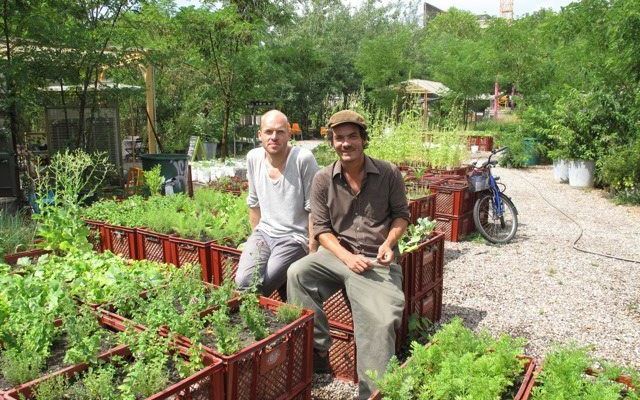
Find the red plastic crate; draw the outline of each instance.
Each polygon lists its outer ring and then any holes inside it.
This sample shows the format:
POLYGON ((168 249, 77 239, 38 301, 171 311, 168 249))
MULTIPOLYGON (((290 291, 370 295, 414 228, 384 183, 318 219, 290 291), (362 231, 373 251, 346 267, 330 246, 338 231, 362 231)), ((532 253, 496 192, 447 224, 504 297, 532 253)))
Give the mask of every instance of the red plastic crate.
POLYGON ((176 264, 173 260, 173 255, 171 243, 169 239, 169 235, 157 233, 143 228, 138 228, 136 231, 136 237, 137 253, 138 259, 147 259, 145 260, 176 264))
MULTIPOLYGON (((204 347, 205 352, 222 360, 224 366, 226 399, 250 400, 257 399, 269 400, 274 399, 294 399, 299 398, 310 399, 310 390, 312 383, 313 335, 313 312, 309 310, 303 310, 303 315, 295 321, 257 342, 230 356, 222 355, 212 348, 204 347)), ((282 303, 262 296, 260 302, 261 307, 267 309, 275 311, 282 303)), ((177 340, 179 344, 189 347, 192 343, 185 337, 179 336, 177 340)), ((231 300, 231 310, 239 306, 238 300, 231 300)))
POLYGON ((332 375, 337 379, 354 383, 358 383, 358 379, 356 357, 356 345, 353 330, 341 329, 332 325, 330 328, 331 342, 331 346, 328 353, 332 375))
POLYGON ((172 263, 178 267, 187 263, 196 264, 200 265, 201 269, 201 276, 203 281, 209 283, 213 282, 210 273, 210 265, 209 252, 208 250, 211 242, 204 242, 182 238, 174 236, 169 236, 169 244, 172 263))
POLYGON ((121 255, 122 257, 132 259, 137 259, 136 239, 135 228, 131 228, 107 224, 104 223, 103 230, 106 240, 103 240, 104 250, 109 250, 115 254, 121 255))
POLYGON ((409 201, 410 221, 411 224, 415 224, 418 218, 428 218, 432 220, 435 218, 435 214, 436 210, 435 205, 436 197, 435 193, 432 193, 427 196, 409 201))
MULTIPOLYGON (((221 361, 209 355, 204 354, 203 359, 205 367, 193 375, 181 380, 158 393, 146 398, 146 400, 175 399, 187 400, 198 399, 223 400, 223 383, 222 379, 223 369, 221 361)), ((87 370, 89 365, 84 363, 69 367, 17 387, 4 393, 4 399, 8 400, 29 399, 33 398, 33 390, 38 384, 55 376, 64 375, 71 379, 77 374, 87 370)), ((100 356, 99 359, 107 363, 112 357, 119 356, 126 360, 132 357, 129 349, 125 346, 119 346, 100 356)), ((175 351, 180 351, 181 355, 186 355, 185 349, 178 347, 175 351)))
POLYGON ((475 231, 475 227, 473 219, 473 212, 471 211, 460 217, 453 217, 445 215, 436 215, 436 231, 443 232, 445 236, 445 240, 456 242, 460 241, 467 235, 475 231))
POLYGON ((420 245, 416 250, 409 254, 411 261, 403 263, 403 289, 406 299, 410 299, 415 296, 427 291, 443 279, 444 251, 444 234, 440 232, 434 232, 428 240, 420 245))
POLYGON ((429 172, 435 175, 451 175, 461 177, 466 177, 467 173, 469 170, 469 166, 464 165, 466 166, 461 166, 456 168, 450 169, 441 169, 433 168, 429 170, 429 172))
POLYGON ((329 322, 344 325, 353 330, 353 321, 350 303, 347 297, 345 289, 341 289, 328 298, 323 304, 323 309, 329 322))
POLYGON ((90 220, 82 220, 87 226, 90 232, 88 239, 91 244, 96 252, 104 252, 105 248, 106 237, 104 229, 104 223, 100 221, 90 220))
POLYGON ((446 215, 455 217, 460 216, 473 209, 474 195, 469 189, 466 180, 462 181, 454 180, 447 180, 446 182, 431 186, 431 190, 435 192, 436 196, 435 205, 437 216, 442 215, 446 215))
POLYGON ((427 317, 431 322, 436 322, 440 320, 442 312, 442 302, 443 280, 441 280, 435 284, 428 290, 411 297, 409 301, 409 306, 404 308, 407 314, 405 320, 408 321, 408 317, 415 314, 421 317, 427 317))
POLYGON ((210 264, 210 269, 209 274, 212 278, 212 283, 219 285, 223 282, 226 274, 225 265, 229 263, 232 268, 231 277, 235 278, 240 257, 242 251, 237 249, 217 244, 214 242, 209 242, 208 249, 210 264))
POLYGON ((4 260, 7 264, 12 265, 16 265, 17 261, 21 258, 27 257, 33 261, 37 260, 40 256, 46 254, 50 253, 50 250, 38 249, 31 250, 9 254, 4 255, 4 260))

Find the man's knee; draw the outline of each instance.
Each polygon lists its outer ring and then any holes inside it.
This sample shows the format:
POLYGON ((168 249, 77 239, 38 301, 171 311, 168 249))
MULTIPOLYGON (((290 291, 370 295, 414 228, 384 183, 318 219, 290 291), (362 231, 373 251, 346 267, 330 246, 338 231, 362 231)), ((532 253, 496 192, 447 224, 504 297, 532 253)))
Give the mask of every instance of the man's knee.
POLYGON ((253 274, 248 270, 242 270, 238 269, 238 270, 235 277, 235 282, 236 286, 240 289, 245 289, 250 287, 252 283, 253 279, 253 274))

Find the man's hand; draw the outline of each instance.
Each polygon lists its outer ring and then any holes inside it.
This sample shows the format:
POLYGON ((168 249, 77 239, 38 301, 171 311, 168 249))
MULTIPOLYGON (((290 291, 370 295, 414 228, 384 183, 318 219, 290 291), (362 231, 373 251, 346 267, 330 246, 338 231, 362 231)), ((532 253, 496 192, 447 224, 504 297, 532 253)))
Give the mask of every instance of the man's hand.
POLYGON ((359 274, 374 267, 371 261, 362 255, 358 255, 349 253, 342 260, 350 270, 354 272, 359 274))
POLYGON ((394 258, 394 253, 392 249, 386 241, 379 247, 376 259, 381 265, 385 265, 386 266, 390 265, 394 258))

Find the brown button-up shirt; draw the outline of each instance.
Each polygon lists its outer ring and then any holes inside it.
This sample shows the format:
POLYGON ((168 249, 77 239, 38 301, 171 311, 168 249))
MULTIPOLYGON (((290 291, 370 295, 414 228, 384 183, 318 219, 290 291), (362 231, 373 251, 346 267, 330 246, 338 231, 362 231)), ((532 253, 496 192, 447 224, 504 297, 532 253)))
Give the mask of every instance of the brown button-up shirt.
POLYGON ((362 254, 367 257, 376 257, 379 247, 387 238, 392 221, 397 218, 409 219, 409 212, 404 183, 400 171, 388 162, 365 156, 365 176, 362 183, 360 193, 353 193, 342 173, 341 163, 337 161, 318 172, 314 178, 311 190, 311 211, 313 219, 313 232, 316 238, 322 233, 331 232, 339 239, 342 244, 356 254, 362 254))

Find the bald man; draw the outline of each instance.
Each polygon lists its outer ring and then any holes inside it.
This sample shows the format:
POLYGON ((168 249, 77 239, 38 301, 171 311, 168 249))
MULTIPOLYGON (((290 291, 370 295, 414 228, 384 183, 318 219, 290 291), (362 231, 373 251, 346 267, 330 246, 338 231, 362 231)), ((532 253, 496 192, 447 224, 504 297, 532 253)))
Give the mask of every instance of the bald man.
MULTIPOLYGON (((270 110, 262 116, 258 136, 262 146, 252 150, 247 154, 247 174, 249 186, 247 201, 249 208, 249 218, 253 231, 244 246, 236 276, 236 283, 240 289, 246 289, 255 281, 263 294, 268 296, 281 287, 286 282, 287 270, 291 264, 317 248, 317 244, 309 230, 310 190, 313 178, 319 167, 313 155, 309 150, 299 147, 293 147, 289 142, 291 137, 290 126, 286 115, 277 110, 270 110)), ((287 295, 281 291, 281 296, 287 295)))

